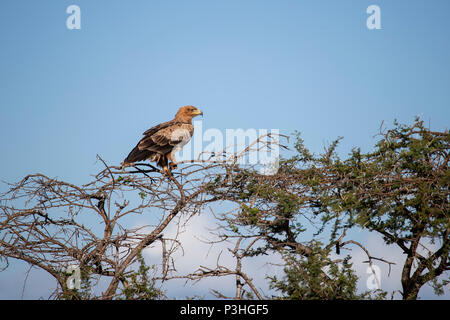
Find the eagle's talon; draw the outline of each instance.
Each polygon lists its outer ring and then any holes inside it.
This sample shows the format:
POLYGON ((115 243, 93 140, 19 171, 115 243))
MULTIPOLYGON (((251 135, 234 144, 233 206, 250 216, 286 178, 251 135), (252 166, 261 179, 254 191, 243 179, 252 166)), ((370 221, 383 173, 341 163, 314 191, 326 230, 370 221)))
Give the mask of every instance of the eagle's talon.
POLYGON ((164 166, 162 171, 160 172, 165 175, 169 175, 170 173, 170 171, 168 167, 166 166, 164 166))
POLYGON ((169 165, 171 170, 176 169, 178 168, 177 164, 171 163, 169 165))

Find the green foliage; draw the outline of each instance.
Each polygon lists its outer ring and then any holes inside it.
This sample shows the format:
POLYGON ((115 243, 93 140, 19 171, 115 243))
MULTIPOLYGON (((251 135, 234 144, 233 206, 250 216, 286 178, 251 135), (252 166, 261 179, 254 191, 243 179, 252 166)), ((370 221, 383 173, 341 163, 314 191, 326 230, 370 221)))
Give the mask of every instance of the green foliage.
MULTIPOLYGON (((266 254, 270 251, 281 253, 285 263, 283 277, 268 277, 271 288, 280 294, 277 299, 386 299, 386 292, 358 292, 357 287, 358 280, 348 256, 334 261, 330 257, 332 248, 336 247, 338 251, 344 232, 355 226, 382 235, 385 243, 398 245, 406 256, 401 282, 405 299, 416 298, 421 287, 428 282, 439 295, 450 280, 440 278, 449 268, 449 250, 450 210, 449 199, 450 171, 448 167, 450 138, 448 132, 432 132, 418 118, 412 126, 396 124, 393 129, 387 131, 371 152, 364 153, 355 147, 345 159, 340 158, 336 150, 342 138, 335 139, 319 156, 310 152, 297 132, 294 146, 298 154, 288 159, 280 158, 278 173, 272 176, 261 175, 258 171, 235 166, 228 168, 225 176, 217 174, 207 185, 206 192, 214 198, 237 203, 238 213, 223 215, 224 231, 236 235, 259 237, 257 245, 245 251, 245 257, 251 257, 266 254), (327 245, 314 241, 306 242, 303 237, 306 230, 304 219, 317 228, 314 237, 330 229, 327 245), (439 245, 439 249, 422 256, 417 249, 423 239, 439 245)), ((149 274, 151 267, 147 266, 141 254, 137 258, 139 265, 137 270, 123 277, 124 288, 120 298, 145 300, 163 298, 163 292, 155 286, 155 281, 149 274)), ((66 290, 64 299, 89 299, 91 284, 87 269, 82 275, 82 288, 78 290, 66 290)), ((130 183, 119 175, 118 182, 125 184, 130 183)), ((140 192, 141 199, 146 200, 146 193, 140 192)), ((248 292, 246 298, 255 298, 248 292)))
MULTIPOLYGON (((403 270, 402 282, 404 298, 416 298, 421 287, 430 280, 433 284, 436 293, 441 293, 446 281, 437 281, 437 277, 449 268, 448 261, 450 247, 449 236, 450 223, 449 186, 449 171, 448 164, 449 156, 450 136, 449 132, 433 132, 423 126, 423 122, 417 119, 413 126, 401 125, 395 122, 394 128, 388 131, 376 145, 372 152, 362 154, 360 149, 354 148, 348 158, 342 161, 337 156, 331 157, 327 154, 319 158, 309 160, 315 164, 310 166, 320 173, 318 188, 313 189, 313 195, 317 199, 316 214, 322 214, 323 223, 334 221, 332 239, 336 237, 339 230, 357 225, 367 230, 381 234, 387 244, 397 244, 408 257, 403 270), (440 243, 440 248, 435 252, 422 256, 417 252, 418 243, 424 240, 440 243), (418 267, 415 271, 411 268, 415 259, 418 267), (324 157, 333 160, 324 162, 324 157)), ((337 145, 333 144, 329 150, 334 150, 337 145)))
MULTIPOLYGON (((312 243, 313 253, 306 257, 287 252, 283 256, 285 262, 284 275, 280 280, 275 276, 269 278, 271 284, 271 288, 281 293, 279 299, 302 300, 326 300, 343 299, 347 300, 364 299, 372 298, 371 293, 367 292, 359 294, 357 292, 357 277, 352 269, 352 265, 349 261, 349 255, 341 262, 334 262, 329 259, 329 249, 322 249, 318 243, 312 243)), ((381 299, 385 297, 386 292, 380 292, 374 298, 381 299)))
POLYGON ((139 195, 142 200, 146 200, 145 199, 147 195, 147 194, 143 192, 139 192, 139 195))
POLYGON ((447 279, 442 279, 440 282, 438 278, 433 278, 431 281, 431 285, 434 290, 435 294, 439 296, 444 294, 444 289, 446 286, 447 288, 450 283, 450 279, 448 276, 447 279))
POLYGON ((240 209, 238 217, 226 217, 228 230, 241 235, 247 227, 264 237, 265 245, 250 251, 252 255, 263 254, 269 250, 287 250, 286 258, 285 279, 271 278, 273 288, 279 290, 285 298, 306 299, 361 299, 369 296, 355 294, 356 278, 347 262, 342 263, 340 269, 329 262, 325 248, 332 248, 344 231, 356 227, 381 234, 386 244, 397 244, 407 257, 401 281, 404 291, 404 298, 416 298, 421 287, 426 283, 432 284, 438 294, 449 281, 437 279, 449 269, 450 191, 450 171, 448 167, 450 139, 449 132, 433 132, 426 128, 419 118, 411 125, 402 125, 396 122, 393 128, 384 133, 372 151, 365 153, 355 147, 346 158, 341 158, 336 151, 341 138, 336 139, 319 156, 310 152, 297 132, 294 146, 298 154, 288 159, 281 158, 278 173, 273 176, 264 176, 255 171, 235 168, 230 179, 217 178, 210 190, 211 194, 237 203, 240 209), (302 219, 306 219, 312 224, 321 223, 314 237, 331 228, 329 243, 321 248, 302 245, 300 241, 305 230, 302 219), (439 250, 421 256, 417 249, 424 240, 439 244, 439 250), (325 266, 329 267, 327 279, 322 271, 325 266), (316 254, 309 254, 312 249, 316 254))
MULTIPOLYGON (((64 300, 88 300, 92 298, 91 291, 92 286, 89 269, 90 268, 84 267, 80 269, 80 289, 75 288, 71 289, 65 287, 62 293, 57 299, 64 300)), ((62 270, 62 278, 66 279, 66 282, 69 277, 74 275, 75 270, 70 273, 62 270)))
POLYGON ((435 135, 423 127, 423 123, 419 121, 412 126, 398 125, 388 132, 387 136, 378 143, 374 151, 366 154, 354 153, 349 159, 345 161, 341 169, 346 171, 347 180, 340 179, 338 187, 342 197, 346 200, 340 202, 344 211, 356 211, 357 215, 350 215, 350 222, 356 223, 372 230, 383 230, 395 235, 393 240, 403 237, 411 237, 414 229, 420 225, 424 226, 423 236, 436 236, 443 232, 449 225, 448 182, 449 171, 448 166, 449 134, 435 135))
POLYGON ((151 267, 146 265, 145 260, 140 252, 137 256, 139 267, 136 271, 130 274, 125 277, 127 284, 123 291, 124 299, 129 300, 151 300, 162 299, 163 293, 160 289, 156 288, 154 279, 151 278, 149 274, 151 267))

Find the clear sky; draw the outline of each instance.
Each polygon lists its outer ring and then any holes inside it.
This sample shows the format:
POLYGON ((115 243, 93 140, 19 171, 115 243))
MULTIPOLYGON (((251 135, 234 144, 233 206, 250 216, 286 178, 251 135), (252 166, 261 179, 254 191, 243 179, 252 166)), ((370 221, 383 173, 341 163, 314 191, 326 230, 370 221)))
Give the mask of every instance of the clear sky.
POLYGON ((123 160, 145 130, 157 123, 171 119, 180 106, 192 104, 204 111, 203 128, 256 128, 279 129, 283 133, 301 132, 307 146, 320 152, 326 143, 340 136, 344 137, 341 152, 346 153, 355 145, 367 149, 375 143, 374 137, 383 119, 389 126, 395 118, 411 124, 417 114, 435 130, 445 130, 450 124, 450 1, 446 0, 328 0, 240 0, 132 0, 47 0, 43 1, 1 0, 0 8, 0 179, 13 182, 30 173, 39 172, 76 183, 84 182, 99 168, 95 163, 97 153, 109 164, 118 164, 123 160), (373 3, 381 7, 381 30, 368 30, 366 8, 373 3), (76 3, 81 9, 81 30, 68 30, 66 7, 76 3))

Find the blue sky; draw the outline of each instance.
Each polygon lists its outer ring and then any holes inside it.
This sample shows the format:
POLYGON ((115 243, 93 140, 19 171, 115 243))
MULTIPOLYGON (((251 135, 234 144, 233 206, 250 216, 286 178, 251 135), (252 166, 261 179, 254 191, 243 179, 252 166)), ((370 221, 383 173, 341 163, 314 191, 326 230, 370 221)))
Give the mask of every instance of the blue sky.
POLYGON ((171 1, 137 0, 131 2, 112 0, 52 0, 40 1, 6 0, 0 3, 0 141, 2 151, 0 162, 0 180, 17 181, 28 173, 39 172, 76 183, 83 183, 97 170, 96 155, 100 154, 108 164, 118 164, 123 160, 145 130, 157 123, 171 119, 180 105, 193 104, 204 111, 203 128, 257 128, 277 128, 283 133, 301 132, 307 146, 320 152, 326 144, 339 136, 344 137, 340 151, 345 154, 355 145, 367 149, 375 143, 374 137, 383 119, 389 126, 395 118, 410 123, 417 114, 436 131, 448 128, 450 117, 450 26, 448 22, 450 2, 446 0, 421 1, 344 0, 340 1, 210 0, 171 1), (366 7, 375 3, 381 7, 381 30, 368 30, 366 7), (68 30, 66 9, 71 3, 81 7, 81 30, 68 30))

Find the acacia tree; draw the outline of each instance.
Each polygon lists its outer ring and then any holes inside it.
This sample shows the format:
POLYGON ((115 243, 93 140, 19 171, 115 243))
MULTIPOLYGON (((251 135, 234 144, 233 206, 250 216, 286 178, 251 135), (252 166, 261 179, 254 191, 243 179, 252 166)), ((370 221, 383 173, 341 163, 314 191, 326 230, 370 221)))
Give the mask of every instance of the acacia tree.
POLYGON ((347 159, 342 160, 335 151, 340 139, 335 140, 321 155, 311 154, 298 134, 294 147, 297 153, 293 157, 279 160, 277 172, 269 176, 252 166, 239 164, 239 160, 250 152, 277 145, 278 140, 259 139, 238 153, 213 154, 208 159, 182 164, 179 171, 167 176, 148 164, 140 164, 127 169, 107 165, 89 184, 78 186, 39 174, 30 175, 14 185, 0 199, 0 260, 7 266, 9 259, 19 259, 48 272, 58 283, 53 298, 74 299, 100 298, 105 299, 158 299, 166 297, 155 283, 183 278, 194 283, 214 276, 231 278, 236 288, 235 296, 227 296, 216 287, 211 292, 220 298, 249 299, 279 298, 290 299, 354 299, 385 298, 385 292, 356 292, 357 277, 349 260, 351 256, 342 254, 351 248, 363 250, 371 267, 375 260, 394 265, 388 260, 373 256, 363 244, 350 238, 350 229, 357 227, 381 234, 386 244, 397 244, 406 255, 401 281, 403 299, 415 299, 424 283, 433 283, 438 294, 448 281, 445 277, 449 267, 449 207, 448 132, 430 132, 419 120, 412 126, 398 125, 385 133, 373 152, 363 154, 356 148, 347 159), (177 273, 170 256, 183 245, 177 237, 167 238, 163 234, 169 224, 179 223, 175 217, 192 217, 207 206, 219 225, 209 243, 226 245, 235 260, 235 265, 222 264, 219 254, 215 266, 200 264, 195 272, 188 274, 177 273), (283 258, 284 277, 268 276, 267 281, 276 294, 268 296, 253 282, 252 271, 245 268, 245 261, 261 255, 283 258), (161 242, 161 261, 150 261, 160 268, 158 274, 150 275, 141 255, 142 250, 158 241, 161 242), (80 267, 83 283, 82 290, 72 290, 67 282, 71 275, 66 270, 71 264, 80 267), (131 228, 128 218, 137 214, 152 216, 152 225, 131 228), (98 297, 89 290, 100 278, 107 279, 107 286, 98 297), (429 246, 424 240, 435 243, 438 248, 425 254, 419 248, 429 246), (223 202, 234 205, 224 211, 223 202))
POLYGON ((418 118, 412 126, 395 124, 394 128, 384 133, 372 152, 364 154, 355 148, 347 159, 341 160, 336 151, 340 138, 335 141, 321 155, 314 155, 307 149, 299 135, 295 146, 298 155, 281 161, 278 173, 270 177, 262 176, 255 171, 239 170, 232 182, 217 178, 214 188, 207 189, 215 196, 219 195, 238 204, 239 210, 233 214, 224 215, 222 219, 230 232, 249 237, 261 237, 260 246, 248 254, 265 254, 270 250, 283 254, 286 260, 285 277, 281 280, 271 276, 272 287, 282 292, 285 298, 362 298, 368 295, 357 295, 354 286, 355 280, 345 259, 330 259, 330 249, 335 248, 337 255, 350 246, 360 248, 367 255, 369 266, 375 260, 387 263, 390 269, 394 263, 384 259, 372 256, 364 245, 346 237, 347 230, 356 227, 381 234, 386 244, 395 244, 400 247, 406 256, 402 269, 401 283, 403 299, 415 299, 424 284, 429 283, 434 286, 436 294, 443 294, 443 287, 448 284, 449 256, 449 235, 450 219, 449 192, 450 172, 448 168, 450 136, 448 132, 431 132, 418 118), (305 221, 317 223, 317 236, 330 226, 329 243, 321 244, 305 237, 305 221), (341 264, 340 275, 336 267, 337 263, 341 264), (332 274, 325 272, 323 267, 328 267, 332 274), (430 244, 438 245, 434 251, 430 244))
MULTIPOLYGON (((270 287, 280 292, 281 296, 274 296, 270 298, 299 299, 361 299, 384 298, 385 292, 380 291, 358 293, 356 284, 358 279, 349 261, 349 256, 333 259, 330 253, 345 236, 346 229, 337 237, 339 229, 335 227, 324 242, 316 241, 316 237, 324 232, 325 224, 333 222, 337 227, 340 221, 319 209, 326 197, 317 191, 329 190, 331 186, 326 175, 336 143, 324 154, 314 158, 304 147, 300 138, 295 145, 299 153, 290 159, 280 159, 277 173, 271 176, 263 175, 252 168, 234 167, 232 178, 217 176, 206 191, 215 198, 235 203, 235 209, 215 215, 221 226, 213 243, 230 241, 230 239, 238 239, 245 249, 241 249, 236 266, 241 267, 240 260, 258 256, 271 254, 280 256, 284 261, 284 276, 281 280, 275 276, 268 275, 270 287), (307 228, 317 230, 312 236, 306 234, 307 228)), ((205 274, 213 274, 227 275, 231 271, 221 265, 186 276, 190 279, 198 279, 205 274)), ((394 263, 380 258, 373 257, 362 243, 347 238, 346 243, 341 243, 339 248, 356 245, 367 254, 370 267, 375 258, 390 264, 394 263)))
POLYGON ((358 225, 370 231, 379 233, 387 244, 395 244, 405 253, 406 259, 403 266, 401 279, 403 299, 416 299, 420 289, 427 283, 431 282, 437 293, 442 293, 442 287, 448 283, 448 278, 439 277, 450 269, 449 253, 450 247, 449 229, 450 223, 449 187, 450 183, 449 156, 450 136, 449 132, 433 132, 423 126, 423 122, 417 119, 413 126, 401 125, 395 122, 395 127, 383 134, 383 138, 376 146, 373 152, 362 154, 359 149, 354 149, 351 156, 346 161, 334 160, 326 174, 332 177, 333 193, 325 202, 321 203, 321 209, 329 212, 329 217, 339 217, 349 225, 358 225), (433 251, 428 243, 438 245, 433 251), (425 249, 425 253, 421 253, 421 247, 425 249))
POLYGON ((175 270, 171 266, 171 256, 182 244, 175 238, 164 238, 164 232, 170 223, 177 223, 175 217, 184 216, 188 218, 199 213, 202 207, 218 199, 207 195, 206 190, 217 175, 227 175, 241 158, 251 152, 255 152, 276 144, 278 140, 272 140, 272 134, 266 134, 243 150, 232 154, 211 155, 207 158, 183 164, 181 170, 168 175, 149 164, 138 164, 130 168, 109 166, 99 157, 105 168, 87 184, 79 186, 40 174, 30 174, 18 182, 9 185, 10 190, 0 196, 0 260, 3 269, 8 267, 10 259, 17 259, 44 270, 56 280, 57 286, 53 296, 57 299, 78 299, 155 298, 164 296, 155 286, 156 277, 149 280, 141 254, 142 250, 158 241, 162 243, 161 261, 154 262, 162 267, 159 279, 166 279, 168 274, 175 270), (149 216, 153 224, 139 227, 130 225, 130 216, 143 214, 149 216), (80 271, 82 286, 81 290, 70 285, 73 275, 70 266, 76 266, 80 271), (91 289, 102 278, 107 284, 100 296, 95 296, 91 289))
POLYGON ((113 171, 115 167, 108 167, 95 177, 93 181, 81 187, 40 174, 29 175, 15 185, 2 196, 0 222, 0 251, 2 262, 7 263, 10 258, 22 260, 33 266, 38 267, 46 271, 57 281, 56 298, 73 298, 77 299, 92 297, 69 288, 67 280, 72 275, 65 272, 70 265, 77 265, 81 271, 82 278, 91 283, 101 277, 109 279, 109 284, 101 295, 102 299, 112 299, 118 295, 119 284, 126 290, 128 285, 127 277, 134 272, 129 268, 136 260, 143 249, 156 241, 176 241, 163 238, 163 231, 176 215, 183 214, 192 215, 199 211, 199 196, 203 190, 202 182, 193 187, 186 183, 182 184, 172 176, 161 176, 154 178, 148 175, 155 170, 137 170, 129 172, 113 171), (158 215, 153 226, 132 228, 125 224, 127 216, 146 213, 158 215), (136 176, 136 171, 142 174, 136 176))

